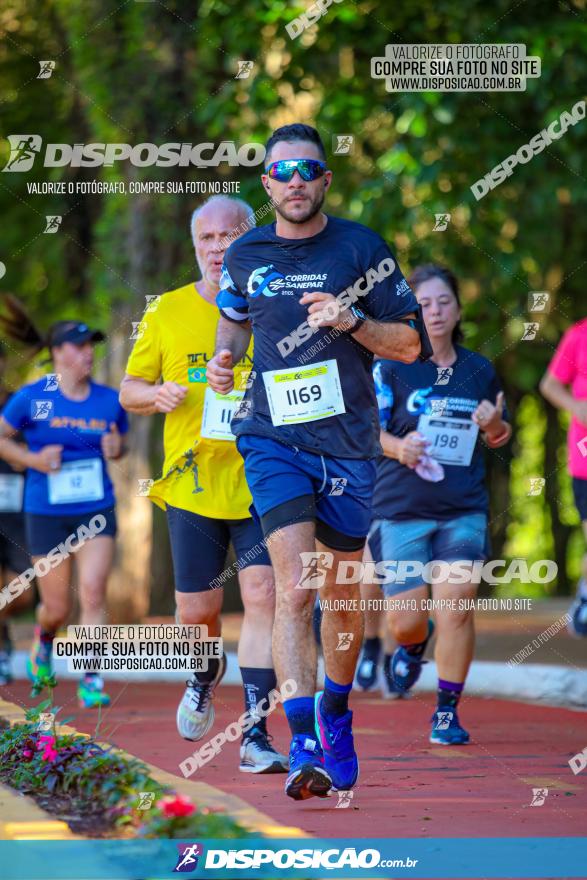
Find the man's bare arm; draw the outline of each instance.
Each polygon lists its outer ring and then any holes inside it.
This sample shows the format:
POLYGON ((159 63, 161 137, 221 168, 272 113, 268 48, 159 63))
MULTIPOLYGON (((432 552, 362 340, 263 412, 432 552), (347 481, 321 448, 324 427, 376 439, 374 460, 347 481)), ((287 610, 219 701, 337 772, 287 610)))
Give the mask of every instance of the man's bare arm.
POLYGON ((247 351, 250 343, 252 329, 250 321, 239 323, 232 321, 220 316, 217 328, 215 355, 226 349, 231 352, 233 364, 237 364, 243 358, 247 351))
POLYGON ((367 316, 365 321, 353 332, 357 319, 348 307, 344 307, 339 298, 330 293, 314 291, 304 294, 300 300, 300 305, 308 305, 308 324, 312 327, 331 327, 348 331, 352 337, 377 356, 406 363, 413 363, 422 352, 419 331, 402 322, 418 318, 414 313, 406 314, 397 320, 401 322, 379 322, 367 316))
POLYGON ((142 379, 126 374, 121 383, 119 398, 121 406, 127 411, 134 414, 149 415, 153 414, 157 411, 155 407, 155 398, 157 390, 157 386, 142 379))
POLYGON ((208 361, 206 374, 208 383, 215 392, 224 395, 230 393, 234 387, 234 367, 246 354, 250 341, 252 329, 249 321, 238 324, 221 316, 217 328, 215 356, 208 361))
MULTIPOLYGON (((351 332, 351 336, 367 349, 379 357, 398 361, 409 364, 413 363, 418 357, 421 351, 420 337, 417 331, 408 325, 400 323, 381 323, 368 318, 355 333, 351 332)), ((405 315, 406 319, 415 318, 415 314, 405 315)))
POLYGON ((158 413, 169 413, 182 403, 187 393, 187 388, 173 382, 164 382, 160 384, 151 383, 144 379, 125 374, 121 384, 119 398, 121 406, 128 412, 146 416, 158 413))

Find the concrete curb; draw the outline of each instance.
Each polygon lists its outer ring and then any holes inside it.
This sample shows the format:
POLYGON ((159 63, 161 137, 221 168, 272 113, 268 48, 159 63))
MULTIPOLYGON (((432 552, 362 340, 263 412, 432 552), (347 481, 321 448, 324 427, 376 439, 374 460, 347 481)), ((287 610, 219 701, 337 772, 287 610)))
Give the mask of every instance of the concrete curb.
POLYGON ((0 840, 77 840, 84 839, 72 833, 66 823, 45 812, 33 799, 18 792, 4 785, 0 785, 0 840))
MULTIPOLYGON (((558 665, 536 664, 523 663, 513 667, 504 662, 479 661, 472 664, 466 684, 466 695, 492 697, 537 703, 568 708, 587 709, 587 671, 558 665)), ((437 691, 437 676, 435 663, 431 662, 424 666, 421 678, 415 690, 437 691)))

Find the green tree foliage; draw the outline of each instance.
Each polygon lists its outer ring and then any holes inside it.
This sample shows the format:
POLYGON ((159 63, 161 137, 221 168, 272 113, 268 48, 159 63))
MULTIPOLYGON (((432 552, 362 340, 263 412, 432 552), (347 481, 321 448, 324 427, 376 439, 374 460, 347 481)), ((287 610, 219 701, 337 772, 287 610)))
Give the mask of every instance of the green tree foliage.
MULTIPOLYGON (((331 5, 323 18, 293 41, 284 26, 306 9, 304 5, 276 0, 237 5, 221 0, 118 3, 113 0, 6 0, 1 16, 0 81, 3 100, 2 133, 36 132, 47 142, 263 142, 274 126, 300 120, 317 125, 329 150, 334 134, 353 134, 353 154, 331 157, 335 175, 329 210, 376 228, 390 243, 404 270, 431 259, 450 265, 461 279, 467 344, 494 360, 503 380, 510 412, 524 412, 521 435, 512 448, 522 457, 535 418, 543 438, 533 450, 553 486, 528 508, 519 502, 526 465, 519 460, 510 480, 510 452, 503 450, 490 456, 494 547, 499 548, 531 519, 545 549, 552 529, 561 575, 557 589, 567 591, 566 560, 570 540, 572 574, 580 548, 568 485, 564 480, 564 426, 536 393, 537 384, 565 327, 584 316, 583 272, 587 193, 583 162, 587 122, 579 123, 478 202, 469 187, 582 97, 587 70, 585 0, 527 3, 433 0, 396 4, 349 0, 331 5), (521 43, 542 61, 541 77, 528 80, 526 91, 511 93, 387 93, 383 82, 370 78, 371 57, 384 55, 386 43, 521 43), (550 311, 532 319, 528 312, 528 292, 544 289, 551 294, 550 311), (58 62, 50 80, 36 80, 40 58, 58 62), (521 342, 524 321, 541 322, 536 340, 521 342), (452 214, 447 232, 433 232, 435 213, 452 214), (236 79, 238 60, 255 62, 249 78, 236 79)), ((23 298, 45 323, 72 312, 98 320, 125 340, 144 307, 144 296, 187 283, 196 273, 188 229, 189 215, 199 200, 193 196, 30 196, 25 183, 35 180, 239 180, 242 195, 258 209, 266 200, 255 168, 135 169, 121 162, 113 168, 35 168, 29 173, 0 176, 0 206, 4 220, 1 258, 8 268, 3 285, 23 298), (42 235, 45 214, 64 214, 63 228, 56 236, 42 235)), ((110 377, 118 380, 120 356, 110 377)))

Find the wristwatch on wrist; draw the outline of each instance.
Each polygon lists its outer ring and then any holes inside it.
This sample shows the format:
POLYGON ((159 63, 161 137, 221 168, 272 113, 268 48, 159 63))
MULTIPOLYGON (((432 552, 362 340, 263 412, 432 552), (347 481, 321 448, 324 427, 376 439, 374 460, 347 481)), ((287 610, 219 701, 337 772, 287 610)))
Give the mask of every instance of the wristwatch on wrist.
POLYGON ((367 316, 361 309, 354 305, 351 305, 349 310, 355 318, 355 322, 352 328, 348 332, 352 334, 358 330, 365 322, 367 320, 367 316))

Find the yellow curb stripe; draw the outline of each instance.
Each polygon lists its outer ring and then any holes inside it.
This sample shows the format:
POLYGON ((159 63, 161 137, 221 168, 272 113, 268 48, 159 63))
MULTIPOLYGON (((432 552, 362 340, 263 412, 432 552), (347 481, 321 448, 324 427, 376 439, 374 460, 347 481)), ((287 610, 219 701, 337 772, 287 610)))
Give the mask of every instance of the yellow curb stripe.
MULTIPOLYGON (((297 827, 280 825, 275 819, 260 811, 236 795, 230 794, 206 783, 193 781, 173 775, 121 749, 116 748, 119 753, 133 760, 139 760, 147 767, 152 778, 162 785, 171 787, 180 794, 190 797, 198 806, 220 809, 250 831, 269 837, 308 838, 312 836, 297 827)), ((13 724, 25 722, 25 711, 18 705, 0 699, 0 716, 13 724)), ((66 734, 76 734, 89 738, 88 734, 82 733, 70 725, 59 725, 60 732, 66 734)))
POLYGON ((81 839, 73 833, 65 822, 57 820, 38 805, 33 799, 18 792, 4 785, 0 785, 0 840, 58 840, 81 839))

